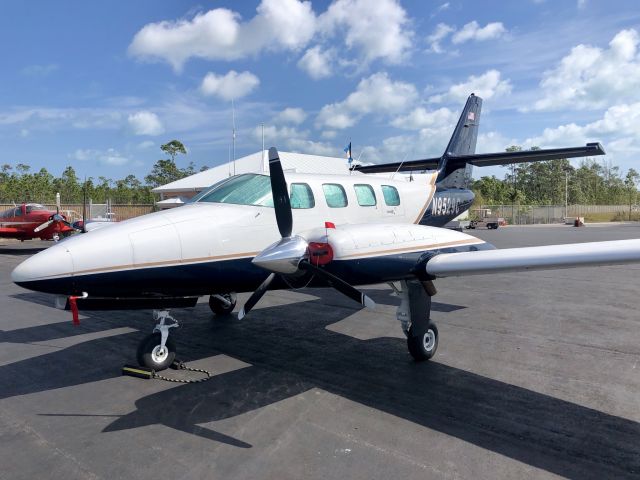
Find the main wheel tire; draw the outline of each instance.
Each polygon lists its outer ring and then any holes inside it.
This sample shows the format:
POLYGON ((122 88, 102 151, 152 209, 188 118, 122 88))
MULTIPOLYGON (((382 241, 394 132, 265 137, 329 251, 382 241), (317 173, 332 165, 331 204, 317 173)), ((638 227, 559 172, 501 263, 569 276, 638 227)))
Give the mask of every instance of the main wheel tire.
POLYGON ((211 311, 217 315, 227 315, 231 313, 234 309, 237 301, 237 297, 235 293, 218 294, 226 299, 231 303, 227 305, 213 295, 210 295, 209 300, 209 304, 211 311))
POLYGON ((435 355, 438 345, 438 330, 434 322, 430 322, 426 332, 421 336, 416 337, 412 335, 411 327, 409 330, 409 335, 407 339, 408 350, 415 361, 423 361, 428 360, 435 355))
POLYGON ((161 346, 161 335, 158 331, 144 338, 140 343, 137 350, 137 360, 139 365, 147 367, 159 372, 169 367, 173 362, 175 358, 175 345, 171 338, 167 339, 164 349, 161 346))

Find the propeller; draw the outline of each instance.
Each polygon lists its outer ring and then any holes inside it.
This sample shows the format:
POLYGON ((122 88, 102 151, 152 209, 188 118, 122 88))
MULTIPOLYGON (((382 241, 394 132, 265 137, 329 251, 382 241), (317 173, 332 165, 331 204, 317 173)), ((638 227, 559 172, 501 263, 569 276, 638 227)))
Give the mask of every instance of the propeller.
POLYGON ((308 261, 308 242, 303 238, 297 235, 291 236, 293 223, 289 194, 284 174, 277 149, 273 147, 269 149, 269 158, 270 180, 277 225, 282 239, 261 251, 251 262, 272 272, 252 294, 240 311, 238 317, 240 319, 244 318, 258 302, 264 294, 277 275, 285 276, 297 274, 302 271, 307 271, 324 279, 329 285, 350 298, 368 308, 375 308, 375 303, 372 299, 340 278, 313 264, 308 261))
POLYGON ((45 229, 55 222, 61 223, 71 228, 75 228, 72 224, 67 221, 65 217, 60 214, 61 203, 60 200, 60 195, 59 191, 56 195, 56 213, 50 216, 48 220, 35 228, 34 227, 34 232, 37 233, 40 231, 45 229))

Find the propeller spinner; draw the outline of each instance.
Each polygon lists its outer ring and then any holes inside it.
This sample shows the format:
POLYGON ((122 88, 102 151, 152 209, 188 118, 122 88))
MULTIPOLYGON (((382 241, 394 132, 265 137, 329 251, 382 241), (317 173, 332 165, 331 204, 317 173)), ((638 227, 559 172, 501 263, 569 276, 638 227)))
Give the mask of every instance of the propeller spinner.
POLYGON ((372 299, 341 279, 308 261, 308 242, 300 236, 291 236, 293 224, 292 214, 288 189, 279 156, 276 148, 272 147, 269 151, 269 157, 270 179, 276 219, 281 237, 281 240, 271 245, 265 249, 252 260, 254 264, 272 272, 250 297, 238 314, 239 319, 244 318, 262 297, 277 274, 283 276, 296 274, 302 270, 310 272, 324 279, 329 285, 353 300, 369 308, 374 308, 375 304, 372 299))

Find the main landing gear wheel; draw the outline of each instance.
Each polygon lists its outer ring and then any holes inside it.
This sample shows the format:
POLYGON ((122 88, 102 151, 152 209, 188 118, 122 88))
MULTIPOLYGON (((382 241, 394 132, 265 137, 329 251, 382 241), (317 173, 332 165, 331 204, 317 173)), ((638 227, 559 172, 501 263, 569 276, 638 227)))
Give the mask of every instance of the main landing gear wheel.
POLYGON ((140 365, 153 369, 155 371, 160 371, 167 368, 173 363, 176 353, 175 343, 168 337, 163 347, 161 340, 161 332, 156 332, 149 335, 142 340, 138 347, 137 354, 137 360, 140 365))
POLYGON ((234 309, 237 301, 237 297, 235 293, 225 293, 223 294, 218 294, 210 295, 209 300, 209 304, 211 311, 217 315, 227 315, 231 313, 234 309))
POLYGON ((438 345, 438 330, 434 322, 429 322, 426 331, 421 335, 413 335, 411 328, 409 329, 407 341, 409 351, 415 361, 423 361, 428 360, 435 355, 438 345))

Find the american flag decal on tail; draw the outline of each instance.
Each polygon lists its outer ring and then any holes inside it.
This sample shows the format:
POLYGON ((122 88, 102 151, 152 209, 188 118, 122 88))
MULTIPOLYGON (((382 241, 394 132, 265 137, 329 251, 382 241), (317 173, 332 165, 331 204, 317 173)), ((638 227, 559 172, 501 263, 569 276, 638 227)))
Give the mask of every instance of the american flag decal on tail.
POLYGON ((475 119, 475 113, 473 112, 469 112, 467 117, 469 121, 474 121, 475 119))

